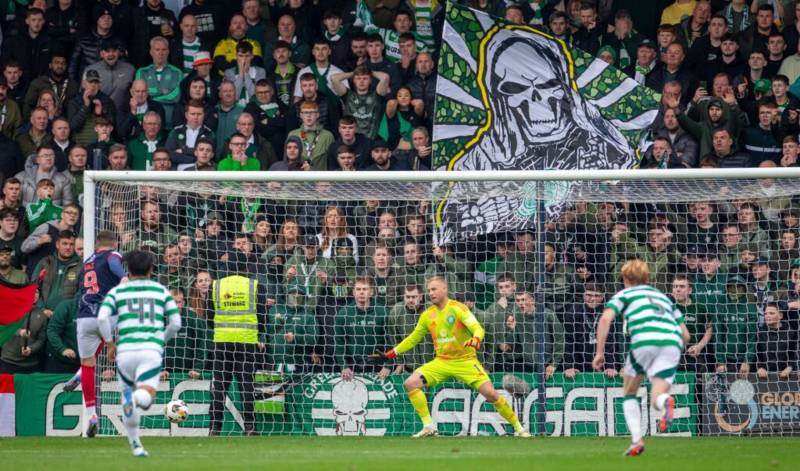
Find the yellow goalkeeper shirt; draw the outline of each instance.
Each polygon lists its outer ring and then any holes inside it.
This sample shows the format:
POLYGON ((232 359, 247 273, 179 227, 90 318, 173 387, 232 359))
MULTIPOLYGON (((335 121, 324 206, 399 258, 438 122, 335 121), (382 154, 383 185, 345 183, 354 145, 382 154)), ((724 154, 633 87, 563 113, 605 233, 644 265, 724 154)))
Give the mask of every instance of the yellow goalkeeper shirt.
POLYGON ((476 359, 476 350, 472 347, 464 347, 464 343, 473 337, 479 337, 482 341, 485 332, 469 308, 462 303, 449 299, 446 305, 441 311, 435 304, 428 308, 421 314, 414 330, 393 349, 398 355, 410 350, 425 337, 426 332, 430 333, 432 338, 436 357, 444 360, 459 359, 476 359))

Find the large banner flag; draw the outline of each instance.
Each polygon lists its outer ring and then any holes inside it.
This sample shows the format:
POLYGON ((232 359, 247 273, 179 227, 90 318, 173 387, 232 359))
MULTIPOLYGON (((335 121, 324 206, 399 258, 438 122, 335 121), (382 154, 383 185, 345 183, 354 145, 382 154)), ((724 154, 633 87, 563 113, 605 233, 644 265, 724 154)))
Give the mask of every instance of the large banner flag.
POLYGON ((0 310, 0 347, 4 344, 20 330, 24 325, 25 320, 33 305, 35 300, 37 285, 35 282, 28 285, 18 285, 10 283, 0 277, 0 298, 3 304, 0 310))
MULTIPOLYGON (((657 115, 660 96, 606 63, 551 36, 528 26, 512 25, 482 12, 448 2, 438 69, 433 136, 434 168, 447 171, 472 170, 623 169, 635 167, 639 161, 639 150, 647 136, 647 129, 657 115)), ((435 213, 440 238, 449 241, 456 233, 460 236, 519 230, 529 226, 537 208, 537 198, 545 199, 549 216, 558 215, 565 199, 573 192, 571 184, 548 185, 543 193, 533 185, 524 183, 486 184, 449 184, 439 190, 435 213)))

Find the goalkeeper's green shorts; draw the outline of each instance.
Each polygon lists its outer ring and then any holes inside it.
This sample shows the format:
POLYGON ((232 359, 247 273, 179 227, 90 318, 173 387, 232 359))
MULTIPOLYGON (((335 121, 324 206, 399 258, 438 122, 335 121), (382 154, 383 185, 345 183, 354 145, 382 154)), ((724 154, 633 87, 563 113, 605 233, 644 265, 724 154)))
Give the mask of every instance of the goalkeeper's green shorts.
POLYGON ((436 357, 435 359, 414 370, 424 376, 426 385, 430 387, 441 383, 449 379, 454 378, 474 389, 478 389, 483 384, 491 380, 482 365, 477 359, 460 359, 444 360, 436 357))

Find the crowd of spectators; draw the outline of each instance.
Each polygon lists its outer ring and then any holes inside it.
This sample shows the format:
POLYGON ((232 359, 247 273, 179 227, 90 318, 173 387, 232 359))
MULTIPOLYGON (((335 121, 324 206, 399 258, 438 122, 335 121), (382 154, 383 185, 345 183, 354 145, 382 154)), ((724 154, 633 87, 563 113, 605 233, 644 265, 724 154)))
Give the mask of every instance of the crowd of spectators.
MULTIPOLYGON (((0 276, 14 284, 39 279, 39 299, 26 327, 2 348, 0 371, 74 372, 78 364, 75 336, 76 294, 83 242, 80 236, 84 170, 221 171, 384 171, 429 169, 438 54, 444 14, 442 2, 423 0, 268 0, 171 2, 115 0, 31 0, 26 4, 12 0, 3 5, 0 89, 0 276)), ((558 221, 546 227, 543 283, 539 283, 536 236, 525 231, 437 246, 433 241, 430 202, 270 200, 264 190, 243 185, 240 197, 223 197, 191 191, 172 192, 144 186, 130 192, 100 188, 98 227, 118 233, 121 251, 144 246, 159 256, 157 279, 169 287, 181 307, 185 328, 168 348, 166 372, 181 371, 198 378, 208 368, 210 291, 214 278, 231 268, 266 283, 270 293, 269 331, 262 340, 264 366, 282 371, 365 371, 364 355, 394 345, 410 331, 425 304, 425 280, 434 275, 446 276, 453 297, 471 306, 487 331, 482 357, 489 370, 514 373, 537 371, 536 348, 545 348, 545 373, 564 372, 567 377, 590 370, 597 320, 607 299, 619 288, 618 269, 627 258, 639 257, 650 265, 653 284, 671 295, 686 315, 692 337, 682 369, 789 374, 796 371, 800 314, 800 203, 789 198, 696 202, 690 204, 582 203, 565 208, 558 221), (535 342, 538 299, 545 305, 545 347, 535 342)), ((660 113, 652 129, 655 140, 641 161, 645 168, 788 167, 797 165, 800 104, 800 4, 784 0, 651 0, 536 0, 521 2, 469 0, 466 5, 539 29, 624 71, 635 81, 662 94, 660 113)), ((621 323, 612 332, 605 375, 616 377, 622 367, 624 343, 621 323)), ((429 342, 396 364, 373 369, 383 375, 408 371, 432 356, 429 342)))

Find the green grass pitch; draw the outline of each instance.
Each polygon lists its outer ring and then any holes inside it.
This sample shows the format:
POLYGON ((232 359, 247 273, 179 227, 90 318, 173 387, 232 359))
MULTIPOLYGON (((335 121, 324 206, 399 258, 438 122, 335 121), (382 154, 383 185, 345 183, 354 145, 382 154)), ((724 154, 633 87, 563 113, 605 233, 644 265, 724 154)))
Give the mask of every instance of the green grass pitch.
POLYGON ((91 440, 74 438, 17 438, 0 440, 0 470, 68 471, 117 470, 266 470, 343 470, 416 471, 479 470, 484 471, 530 469, 545 470, 584 470, 711 471, 800 470, 800 438, 648 438, 646 451, 642 456, 631 458, 621 456, 629 440, 625 438, 547 438, 517 439, 509 437, 488 437, 472 438, 440 437, 422 440, 407 438, 308 437, 219 438, 166 438, 144 437, 142 442, 151 454, 147 459, 132 458, 125 438, 99 438, 91 440))

